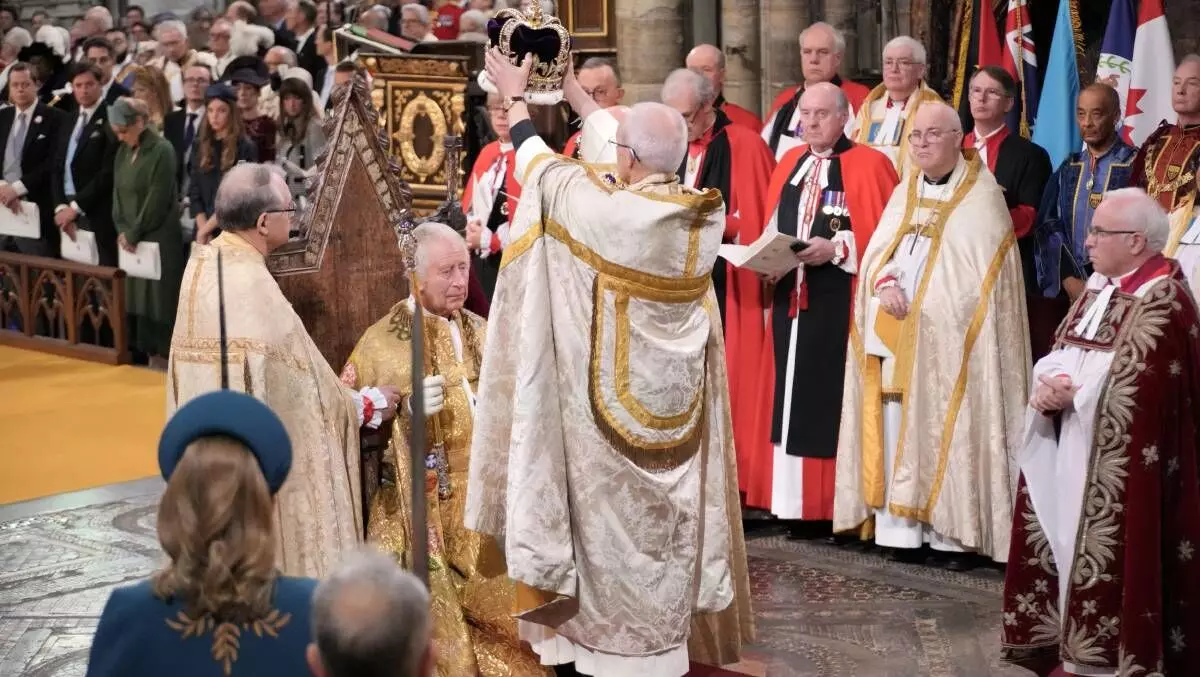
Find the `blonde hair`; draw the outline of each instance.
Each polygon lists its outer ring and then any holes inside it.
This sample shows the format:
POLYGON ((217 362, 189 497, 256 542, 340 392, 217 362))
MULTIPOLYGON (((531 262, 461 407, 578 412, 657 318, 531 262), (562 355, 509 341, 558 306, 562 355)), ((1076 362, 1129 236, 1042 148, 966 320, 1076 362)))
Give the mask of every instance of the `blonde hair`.
POLYGON ((148 121, 161 131, 164 118, 174 108, 170 92, 170 85, 160 69, 147 66, 135 65, 130 69, 133 76, 131 91, 139 84, 149 90, 151 99, 145 101, 149 107, 148 121))
POLYGON ((160 542, 171 562, 152 576, 153 591, 162 599, 180 601, 189 615, 196 618, 208 615, 225 622, 249 622, 270 612, 273 585, 276 578, 273 501, 255 456, 240 442, 221 436, 198 439, 187 448, 174 471, 159 504, 157 527, 160 542))

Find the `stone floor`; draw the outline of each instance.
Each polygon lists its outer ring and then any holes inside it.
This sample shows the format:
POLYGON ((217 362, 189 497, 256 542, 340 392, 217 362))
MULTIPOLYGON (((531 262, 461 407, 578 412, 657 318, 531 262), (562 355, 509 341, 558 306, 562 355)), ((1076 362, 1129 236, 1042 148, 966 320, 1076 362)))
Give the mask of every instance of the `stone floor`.
MULTIPOLYGON (((756 532, 749 544, 753 594, 759 633, 758 643, 748 651, 746 665, 770 677, 1010 677, 1026 673, 998 665, 1000 575, 992 571, 960 573, 888 562, 878 555, 845 550, 817 542, 792 542, 768 529, 756 532)), ((143 577, 160 559, 154 528, 155 501, 162 484, 148 480, 0 508, 0 676, 84 676, 91 637, 110 588, 143 577)))

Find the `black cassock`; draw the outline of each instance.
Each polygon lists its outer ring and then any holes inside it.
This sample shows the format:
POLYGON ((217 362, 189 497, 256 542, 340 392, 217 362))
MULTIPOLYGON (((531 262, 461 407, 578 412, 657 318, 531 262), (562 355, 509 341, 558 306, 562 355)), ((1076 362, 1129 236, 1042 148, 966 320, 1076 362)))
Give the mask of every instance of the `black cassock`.
MULTIPOLYGON (((771 428, 771 443, 779 444, 782 437, 787 366, 792 326, 791 311, 795 308, 797 329, 789 430, 786 453, 793 456, 833 459, 836 455, 842 400, 844 371, 854 277, 831 262, 818 266, 805 266, 807 309, 795 297, 797 272, 793 269, 775 284, 772 311, 772 331, 775 360, 775 391, 771 428)), ((803 185, 792 185, 793 181, 811 153, 806 153, 799 161, 780 194, 777 223, 778 231, 796 236, 803 185)), ((819 206, 809 236, 832 239, 838 231, 852 232, 849 216, 826 214, 819 206)), ((852 147, 844 136, 835 146, 828 173, 828 184, 822 192, 822 205, 826 195, 844 191, 840 153, 852 147)))

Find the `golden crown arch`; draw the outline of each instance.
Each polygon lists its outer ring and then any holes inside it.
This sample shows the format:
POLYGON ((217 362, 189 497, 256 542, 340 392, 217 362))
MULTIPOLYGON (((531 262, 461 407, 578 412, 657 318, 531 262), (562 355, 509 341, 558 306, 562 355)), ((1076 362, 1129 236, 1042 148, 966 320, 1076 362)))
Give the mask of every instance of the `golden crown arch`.
MULTIPOLYGON (((516 9, 503 9, 496 13, 494 20, 502 23, 497 47, 514 64, 518 64, 524 55, 518 54, 512 44, 513 36, 520 27, 536 30, 551 30, 557 35, 559 48, 553 60, 549 62, 542 61, 535 53, 525 95, 526 101, 533 104, 552 105, 562 100, 562 85, 570 64, 571 34, 555 17, 544 17, 540 2, 533 2, 527 15, 516 9)), ((487 90, 492 90, 487 83, 482 83, 487 90)))

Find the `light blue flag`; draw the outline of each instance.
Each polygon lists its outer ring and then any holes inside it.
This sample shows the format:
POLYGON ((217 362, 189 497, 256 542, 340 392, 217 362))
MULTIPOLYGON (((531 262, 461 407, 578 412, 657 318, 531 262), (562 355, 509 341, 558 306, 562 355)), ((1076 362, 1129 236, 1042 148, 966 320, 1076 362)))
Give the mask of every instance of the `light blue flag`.
POLYGON ((1081 150, 1082 140, 1076 121, 1075 113, 1080 86, 1074 39, 1070 14, 1069 0, 1060 0, 1050 52, 1038 107, 1038 115, 1032 138, 1033 142, 1043 147, 1049 155, 1052 167, 1058 167, 1071 153, 1081 150))

